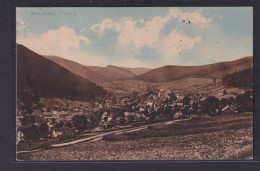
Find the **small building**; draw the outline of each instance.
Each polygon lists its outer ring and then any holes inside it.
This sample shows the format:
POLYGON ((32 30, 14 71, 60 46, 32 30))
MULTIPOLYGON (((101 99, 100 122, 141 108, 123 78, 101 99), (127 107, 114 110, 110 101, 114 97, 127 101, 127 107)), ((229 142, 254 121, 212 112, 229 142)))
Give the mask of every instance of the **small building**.
POLYGON ((145 108, 144 107, 140 107, 139 110, 139 112, 144 112, 145 110, 145 108))
POLYGON ((184 95, 177 95, 177 99, 180 101, 184 99, 184 95))
POLYGON ((149 101, 148 103, 147 101, 147 106, 153 107, 152 106, 155 104, 153 102, 149 101))
POLYGON ((51 121, 56 120, 56 117, 52 116, 44 116, 44 120, 47 122, 53 122, 51 121))
POLYGON ((222 115, 237 115, 237 111, 236 111, 229 106, 226 106, 226 107, 222 109, 222 115))
POLYGON ((62 121, 65 121, 67 116, 69 115, 69 113, 64 111, 60 111, 62 112, 57 112, 56 115, 56 120, 58 123, 62 121))
POLYGON ((202 102, 206 101, 206 97, 203 97, 198 100, 202 102))
POLYGON ((185 105, 182 103, 176 103, 176 107, 183 107, 185 105))
POLYGON ((107 128, 109 123, 110 123, 113 118, 111 114, 112 113, 104 112, 103 114, 99 125, 101 126, 105 126, 103 127, 107 128))
POLYGON ((174 119, 178 119, 182 117, 183 117, 183 113, 180 111, 176 112, 174 115, 174 119))
POLYGON ((140 121, 144 119, 143 117, 142 119, 142 115, 138 113, 135 113, 134 117, 134 121, 140 121))

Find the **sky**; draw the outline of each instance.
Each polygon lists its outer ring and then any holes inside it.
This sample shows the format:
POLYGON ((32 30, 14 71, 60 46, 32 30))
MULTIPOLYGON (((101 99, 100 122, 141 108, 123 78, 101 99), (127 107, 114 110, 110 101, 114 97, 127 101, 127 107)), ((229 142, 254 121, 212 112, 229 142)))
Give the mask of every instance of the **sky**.
POLYGON ((66 8, 57 7, 33 8, 18 7, 16 10, 16 41, 41 55, 51 55, 58 56, 89 66, 101 66, 112 65, 128 67, 142 67, 155 68, 167 65, 203 65, 217 62, 234 60, 243 57, 253 55, 253 7, 135 7, 88 7, 66 8))

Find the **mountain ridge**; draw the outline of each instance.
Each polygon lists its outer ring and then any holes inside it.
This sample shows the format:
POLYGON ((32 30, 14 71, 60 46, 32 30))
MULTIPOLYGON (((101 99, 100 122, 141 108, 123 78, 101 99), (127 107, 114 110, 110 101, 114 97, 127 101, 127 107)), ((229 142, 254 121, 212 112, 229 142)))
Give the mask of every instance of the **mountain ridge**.
POLYGON ((111 65, 107 65, 106 67, 96 66, 89 66, 83 65, 77 62, 70 60, 58 56, 54 56, 44 55, 42 56, 52 61, 69 70, 74 73, 83 77, 84 78, 97 83, 106 82, 124 79, 128 79, 129 78, 145 72, 151 69, 146 68, 134 68, 122 67, 111 65))
POLYGON ((34 85, 33 90, 37 95, 41 97, 54 98, 62 98, 74 100, 92 101, 99 96, 103 96, 106 94, 106 90, 92 82, 77 75, 73 73, 65 68, 46 58, 32 51, 23 45, 17 44, 17 92, 18 98, 22 93, 23 89, 26 85, 26 80, 29 76, 34 85))
POLYGON ((157 68, 152 69, 148 68, 132 68, 109 65, 105 67, 97 66, 87 66, 61 57, 55 56, 46 56, 40 55, 45 58, 55 63, 73 73, 83 78, 91 81, 98 84, 105 82, 109 82, 117 80, 136 80, 155 83, 164 83, 188 77, 197 78, 221 78, 226 75, 235 72, 245 69, 253 67, 253 57, 251 56, 244 57, 236 60, 220 62, 210 64, 202 65, 191 66, 173 65, 168 65, 157 68))
POLYGON ((253 66, 253 58, 252 56, 248 56, 236 60, 230 61, 220 62, 211 64, 196 66, 187 66, 173 65, 169 65, 158 68, 153 69, 145 73, 131 78, 131 79, 136 80, 149 82, 160 83, 164 83, 176 80, 186 78, 184 77, 203 78, 221 78, 226 75, 241 70, 254 67, 253 66))

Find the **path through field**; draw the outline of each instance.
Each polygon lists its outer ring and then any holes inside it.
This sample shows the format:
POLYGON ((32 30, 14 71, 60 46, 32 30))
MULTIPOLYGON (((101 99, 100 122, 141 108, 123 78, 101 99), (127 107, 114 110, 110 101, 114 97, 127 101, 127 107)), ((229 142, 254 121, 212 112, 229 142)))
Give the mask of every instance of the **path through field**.
POLYGON ((131 132, 139 131, 143 129, 145 129, 149 126, 151 126, 159 124, 171 124, 175 122, 179 122, 189 120, 190 118, 188 119, 178 120, 162 122, 158 123, 148 124, 143 126, 139 126, 132 128, 125 129, 121 130, 117 130, 104 133, 100 133, 100 134, 85 138, 69 142, 64 143, 56 144, 51 145, 51 147, 61 147, 70 145, 82 142, 88 141, 99 140, 103 138, 103 136, 111 134, 116 134, 118 135, 131 132))

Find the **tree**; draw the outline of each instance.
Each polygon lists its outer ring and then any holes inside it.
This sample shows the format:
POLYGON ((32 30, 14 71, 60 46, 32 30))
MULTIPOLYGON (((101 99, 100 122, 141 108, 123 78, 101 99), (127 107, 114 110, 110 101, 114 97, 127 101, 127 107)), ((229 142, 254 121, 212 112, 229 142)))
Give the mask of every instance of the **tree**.
POLYGON ((125 116, 124 112, 122 111, 120 111, 120 116, 124 118, 125 116))
POLYGON ((226 95, 227 93, 226 89, 223 90, 223 95, 226 95))
POLYGON ((55 124, 55 128, 59 128, 64 126, 64 122, 63 121, 59 121, 61 122, 55 124))
POLYGON ((228 105, 230 105, 229 100, 226 98, 222 98, 220 102, 223 108, 228 105))
POLYGON ((185 116, 190 115, 189 108, 190 107, 186 106, 182 109, 181 110, 182 114, 185 116))
POLYGON ((19 111, 23 114, 23 118, 20 119, 21 123, 21 127, 18 129, 23 133, 25 141, 29 143, 29 147, 31 147, 31 142, 37 140, 39 135, 37 131, 38 131, 36 124, 35 126, 36 121, 35 116, 36 118, 36 115, 43 112, 43 104, 40 103, 40 99, 33 91, 33 83, 30 77, 28 76, 27 75, 24 87, 22 91, 19 91, 18 96, 17 106, 19 111))
POLYGON ((154 112, 150 113, 150 119, 151 121, 155 120, 156 116, 157 116, 157 112, 153 111, 154 112))
POLYGON ((229 96, 228 103, 230 105, 233 103, 234 99, 235 98, 231 96, 230 98, 229 96))
POLYGON ((249 68, 247 69, 229 74, 222 78, 222 81, 223 85, 234 87, 244 87, 253 88, 253 68, 249 68))
POLYGON ((129 112, 133 112, 132 106, 131 105, 127 105, 126 107, 125 105, 125 111, 129 112))
POLYGON ((205 99, 204 107, 206 112, 208 112, 208 115, 215 115, 216 113, 216 111, 219 107, 219 103, 220 103, 219 99, 214 96, 208 96, 206 100, 205 99))
POLYGON ((168 93, 168 94, 170 98, 168 99, 170 103, 171 103, 176 100, 177 100, 177 96, 173 93, 168 93))
POLYGON ((72 120, 73 124, 79 132, 79 133, 83 132, 86 128, 87 122, 87 118, 85 116, 81 115, 77 115, 73 116, 72 120))
POLYGON ((190 103, 190 98, 187 94, 185 97, 184 95, 183 102, 184 105, 189 105, 190 103))
POLYGON ((245 92, 244 94, 240 94, 234 99, 233 104, 235 104, 236 109, 239 113, 244 112, 253 112, 253 100, 250 96, 251 92, 247 91, 249 92, 245 92))
POLYGON ((50 124, 55 124, 56 122, 55 118, 52 118, 52 120, 50 124))
POLYGON ((164 115, 168 117, 170 120, 171 116, 172 110, 170 106, 166 105, 168 106, 165 106, 164 111, 163 110, 164 115))
POLYGON ((39 132, 41 136, 41 137, 46 138, 48 136, 49 130, 48 125, 45 123, 41 123, 40 127, 39 128, 39 132))
POLYGON ((128 123, 132 123, 134 120, 134 116, 131 114, 127 117, 128 123))
POLYGON ((70 122, 66 122, 65 126, 69 128, 73 127, 72 126, 72 123, 70 122))
POLYGON ((196 115, 198 112, 198 103, 197 102, 193 102, 192 107, 193 110, 196 115))

